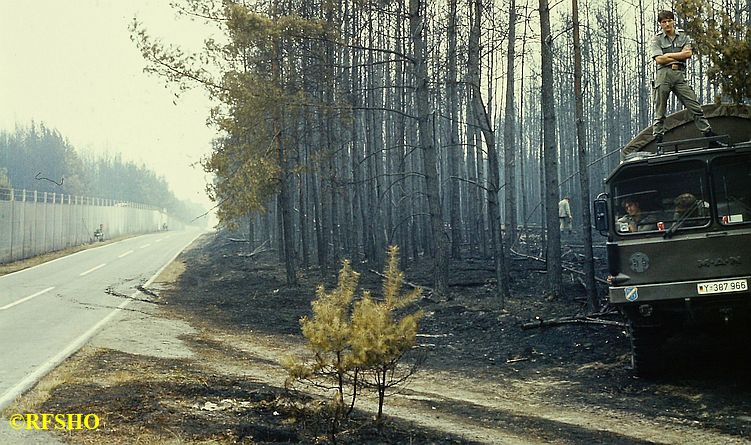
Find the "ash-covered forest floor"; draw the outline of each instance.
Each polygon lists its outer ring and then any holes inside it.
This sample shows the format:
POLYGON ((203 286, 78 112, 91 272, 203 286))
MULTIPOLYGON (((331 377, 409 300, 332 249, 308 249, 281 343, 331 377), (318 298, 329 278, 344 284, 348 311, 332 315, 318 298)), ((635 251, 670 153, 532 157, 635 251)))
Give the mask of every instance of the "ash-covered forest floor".
MULTIPOLYGON (((513 297, 501 308, 494 292, 492 262, 469 257, 451 263, 450 296, 425 295, 416 305, 427 313, 421 324, 418 350, 424 361, 418 374, 398 393, 387 398, 383 425, 373 424, 374 399, 364 398, 351 420, 340 427, 338 443, 552 443, 575 444, 609 443, 628 444, 653 443, 751 443, 751 389, 746 338, 728 334, 721 339, 684 335, 671 340, 670 367, 664 379, 649 381, 634 377, 630 368, 629 339, 625 328, 611 325, 571 324, 547 328, 521 329, 523 323, 586 313, 585 292, 575 274, 565 274, 565 295, 555 300, 546 300, 544 264, 515 256, 511 270, 513 297)), ((298 319, 308 314, 317 284, 335 287, 336 268, 324 274, 316 268, 301 270, 299 286, 285 286, 284 269, 273 251, 247 257, 248 244, 231 241, 226 233, 205 235, 178 258, 179 271, 157 293, 153 305, 139 302, 140 319, 152 327, 155 319, 191 326, 177 336, 188 354, 136 353, 120 345, 133 326, 121 321, 117 326, 123 333, 84 349, 62 366, 65 383, 53 388, 39 409, 43 411, 105 413, 103 428, 63 436, 64 440, 81 443, 330 443, 329 426, 321 395, 303 388, 285 389, 285 372, 280 364, 284 356, 304 350, 298 319)), ((430 285, 431 270, 426 262, 401 262, 408 282, 430 285)), ((361 273, 360 288, 380 293, 381 277, 369 271, 380 267, 354 261, 353 268, 361 273)), ((153 339, 169 350, 171 342, 153 339)), ((617 314, 604 319, 624 322, 617 314)), ((568 257, 576 262, 576 246, 568 257)), ((149 337, 148 328, 137 335, 149 337)))

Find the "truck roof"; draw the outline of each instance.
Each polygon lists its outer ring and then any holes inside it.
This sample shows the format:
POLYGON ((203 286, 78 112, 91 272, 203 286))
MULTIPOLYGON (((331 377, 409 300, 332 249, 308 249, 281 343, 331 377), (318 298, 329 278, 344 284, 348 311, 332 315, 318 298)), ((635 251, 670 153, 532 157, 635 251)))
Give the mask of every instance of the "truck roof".
POLYGON ((622 170, 626 168, 630 168, 635 165, 667 162, 680 159, 696 158, 705 159, 709 156, 736 152, 737 153, 747 153, 751 152, 751 140, 741 142, 731 143, 725 146, 716 148, 706 148, 707 144, 705 139, 690 139, 675 141, 671 143, 660 144, 661 151, 656 152, 640 151, 630 153, 606 178, 607 183, 622 170), (697 141, 704 141, 703 146, 696 146, 697 141))
MULTIPOLYGON (((751 106, 746 105, 722 104, 702 105, 703 110, 715 133, 728 136, 727 142, 734 144, 751 141, 751 106)), ((672 141, 693 139, 701 136, 694 124, 693 117, 689 111, 685 110, 666 116, 665 123, 666 132, 664 138, 665 144, 672 141)), ((637 152, 656 153, 659 149, 652 133, 651 126, 641 132, 621 149, 621 160, 625 160, 630 155, 637 152)))

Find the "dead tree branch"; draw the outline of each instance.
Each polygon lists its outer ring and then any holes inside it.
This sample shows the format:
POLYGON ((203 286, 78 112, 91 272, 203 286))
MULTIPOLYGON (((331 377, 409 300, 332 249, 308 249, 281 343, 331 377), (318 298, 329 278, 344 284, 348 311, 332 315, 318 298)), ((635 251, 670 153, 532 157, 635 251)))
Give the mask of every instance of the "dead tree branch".
POLYGON ((625 324, 627 323, 610 320, 605 320, 589 316, 584 315, 580 316, 562 317, 548 320, 544 320, 538 317, 535 321, 532 321, 522 324, 522 329, 525 330, 539 328, 558 326, 568 324, 594 324, 612 326, 621 328, 625 328, 629 325, 625 324))
MULTIPOLYGON (((433 294, 434 293, 434 289, 430 288, 430 287, 418 285, 404 280, 403 284, 408 286, 414 289, 419 289, 429 294, 433 294)), ((387 277, 383 274, 374 270, 370 269, 369 270, 369 271, 383 278, 387 277)))
POLYGON ((249 258, 261 253, 269 251, 273 250, 272 249, 264 248, 268 242, 268 240, 267 240, 257 247, 251 252, 247 254, 238 254, 238 256, 249 258))
MULTIPOLYGON (((543 258, 537 257, 518 252, 512 249, 512 253, 519 256, 537 261, 544 263, 547 261, 543 258)), ((581 275, 584 275, 584 272, 565 265, 561 265, 563 269, 570 272, 581 275)), ((596 277, 595 279, 599 282, 604 284, 608 284, 606 280, 601 278, 596 277)))

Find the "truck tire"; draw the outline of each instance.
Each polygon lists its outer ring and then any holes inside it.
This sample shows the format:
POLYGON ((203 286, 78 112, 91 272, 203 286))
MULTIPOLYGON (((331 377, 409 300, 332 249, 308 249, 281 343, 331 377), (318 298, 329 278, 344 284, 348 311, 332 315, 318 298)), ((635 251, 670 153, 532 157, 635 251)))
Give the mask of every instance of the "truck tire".
POLYGON ((664 367, 664 358, 662 355, 663 345, 665 341, 664 336, 664 331, 658 326, 639 326, 632 323, 630 328, 631 336, 632 360, 632 366, 636 376, 648 378, 655 377, 659 375, 664 367))

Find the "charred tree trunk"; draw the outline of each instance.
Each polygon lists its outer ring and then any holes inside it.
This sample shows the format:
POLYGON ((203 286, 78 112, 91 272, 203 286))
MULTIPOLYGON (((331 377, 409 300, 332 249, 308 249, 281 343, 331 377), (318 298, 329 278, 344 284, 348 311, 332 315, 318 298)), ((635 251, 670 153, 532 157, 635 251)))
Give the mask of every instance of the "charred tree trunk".
POLYGON ((437 177, 437 161, 436 152, 431 125, 431 113, 429 107, 429 91, 427 67, 427 51, 424 38, 426 27, 426 19, 423 13, 423 7, 421 0, 409 0, 409 14, 410 30, 413 46, 413 62, 415 66, 416 89, 415 94, 420 144, 422 151, 426 190, 429 212, 431 238, 435 246, 434 259, 434 277, 436 293, 445 294, 448 290, 448 244, 443 225, 439 188, 437 177))
POLYGON ((508 246, 513 246, 517 238, 517 229, 518 225, 517 212, 516 179, 516 152, 515 129, 515 109, 514 105, 515 97, 515 49, 516 7, 515 0, 510 0, 509 7, 509 28, 507 54, 506 93, 505 97, 504 130, 504 159, 505 199, 506 203, 505 208, 508 246))
POLYGON ((559 184, 558 177, 558 156, 556 144, 554 100, 553 93, 553 55, 552 51, 553 37, 550 30, 550 12, 547 0, 539 0, 539 8, 541 32, 542 94, 543 124, 543 141, 545 184, 545 210, 547 226, 547 272, 549 296, 555 298, 561 294, 562 282, 560 233, 558 219, 559 184))
MULTIPOLYGON (((405 84, 406 80, 404 65, 405 61, 401 60, 397 62, 395 69, 395 109, 402 112, 395 115, 396 142, 395 153, 396 153, 395 172, 403 174, 408 173, 407 152, 407 140, 405 116, 401 113, 406 113, 406 91, 405 84)), ((395 232, 396 242, 409 257, 410 252, 415 253, 410 248, 409 231, 411 216, 409 203, 410 197, 407 193, 410 177, 403 177, 400 182, 395 193, 396 205, 395 232)), ((403 20, 396 20, 396 37, 395 48, 397 52, 404 54, 403 20)), ((397 6, 397 17, 401 17, 403 13, 403 3, 399 2, 397 6)))
MULTIPOLYGON (((476 119, 472 110, 472 98, 473 93, 470 87, 466 92, 466 97, 467 101, 466 108, 466 138, 467 150, 466 177, 469 182, 467 189, 468 203, 468 236, 470 252, 479 252, 484 239, 482 228, 481 213, 482 209, 481 200, 481 190, 477 171, 480 160, 478 159, 480 151, 478 148, 477 137, 476 119)), ((469 67, 470 71, 472 66, 470 61, 469 67)))
MULTIPOLYGON (((524 126, 524 106, 525 92, 524 87, 526 54, 527 32, 528 23, 525 19, 524 26, 524 33, 522 39, 520 87, 519 124, 518 122, 519 134, 518 142, 519 148, 520 171, 521 173, 520 189, 522 216, 522 233, 528 234, 528 221, 530 216, 528 212, 528 200, 526 182, 526 177, 533 177, 533 175, 528 175, 525 166, 525 161, 527 157, 526 149, 527 145, 523 136, 524 126)), ((512 249, 513 245, 508 247, 512 249)))
MULTIPOLYGON (((489 255, 485 226, 485 201, 482 197, 482 192, 485 185, 484 162, 481 137, 478 123, 483 117, 478 115, 475 105, 475 96, 479 94, 480 70, 480 33, 479 29, 470 32, 469 39, 469 50, 467 68, 467 83, 469 87, 467 91, 467 114, 468 152, 476 154, 469 161, 469 171, 468 178, 473 184, 471 190, 470 200, 473 204, 473 228, 476 235, 473 241, 476 243, 481 256, 486 259, 489 255)), ((472 23, 476 20, 473 15, 477 14, 476 1, 472 0, 470 4, 472 23)), ((483 9, 480 4, 479 11, 483 9)), ((482 18, 478 17, 477 22, 482 18)), ((471 30, 475 29, 474 24, 471 30)))
POLYGON ((457 42, 456 31, 457 0, 449 0, 448 53, 447 91, 449 108, 449 138, 447 162, 450 179, 445 182, 449 188, 448 194, 451 230, 451 257, 456 259, 460 258, 460 249, 462 238, 460 211, 460 201, 458 177, 459 173, 459 156, 462 151, 459 141, 458 112, 457 71, 456 61, 457 57, 456 52, 457 42))
MULTIPOLYGON (((490 229, 497 282, 497 294, 502 308, 510 295, 509 282, 501 230, 501 214, 498 202, 500 175, 499 165, 492 124, 481 98, 479 73, 475 72, 470 75, 470 86, 473 90, 473 103, 474 113, 477 118, 477 123, 480 128, 485 139, 489 165, 487 195, 490 219, 490 229)), ((471 30, 470 42, 479 42, 480 20, 482 13, 482 0, 474 0, 474 12, 471 30)), ((475 52, 479 57, 479 45, 470 44, 470 53, 475 52)))
POLYGON ((647 75, 646 71, 647 65, 646 52, 647 54, 644 20, 644 9, 643 0, 638 0, 638 37, 639 35, 637 50, 639 53, 639 78, 644 80, 639 83, 638 89, 639 99, 638 107, 639 125, 640 129, 646 128, 649 124, 648 117, 648 113, 650 108, 649 101, 649 93, 647 89, 647 75))
POLYGON ((591 214, 589 204, 590 190, 587 157, 586 136, 584 122, 584 110, 582 84, 582 64, 578 0, 572 0, 573 41, 574 47, 574 77, 576 128, 578 151, 578 161, 582 206, 582 230, 585 252, 585 262, 584 266, 585 278, 585 286, 587 290, 589 312, 597 312, 598 306, 595 277, 594 259, 592 240, 591 214))
MULTIPOLYGON (((306 169, 299 172, 299 188, 298 201, 300 224, 301 267, 306 268, 309 266, 309 250, 308 227, 309 222, 307 213, 308 199, 308 173, 306 169)), ((300 137, 299 132, 299 127, 302 126, 305 131, 305 113, 301 113, 299 117, 300 122, 294 126, 296 134, 295 139, 301 141, 300 147, 298 151, 298 165, 307 165, 308 161, 308 144, 307 137, 300 137)))

